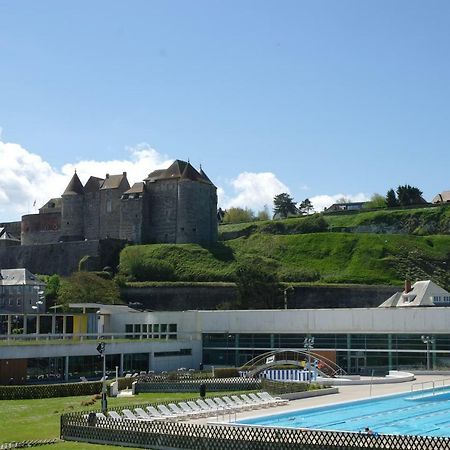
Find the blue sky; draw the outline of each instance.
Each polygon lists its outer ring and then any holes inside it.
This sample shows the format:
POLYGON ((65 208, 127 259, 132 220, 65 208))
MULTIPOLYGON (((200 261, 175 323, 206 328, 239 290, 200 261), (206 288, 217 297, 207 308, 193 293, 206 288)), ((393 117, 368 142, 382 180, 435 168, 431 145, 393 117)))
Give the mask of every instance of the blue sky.
POLYGON ((28 212, 34 198, 41 202, 47 195, 58 195, 75 167, 84 175, 126 170, 137 177, 178 157, 202 166, 220 190, 221 203, 260 209, 279 191, 288 190, 298 202, 307 197, 315 199, 318 208, 338 197, 363 198, 406 183, 420 187, 429 201, 438 192, 449 189, 450 145, 450 1, 389 0, 295 1, 93 1, 1 0, 0 11, 0 220, 13 220, 28 212), (42 188, 50 177, 53 181, 50 187, 42 188))

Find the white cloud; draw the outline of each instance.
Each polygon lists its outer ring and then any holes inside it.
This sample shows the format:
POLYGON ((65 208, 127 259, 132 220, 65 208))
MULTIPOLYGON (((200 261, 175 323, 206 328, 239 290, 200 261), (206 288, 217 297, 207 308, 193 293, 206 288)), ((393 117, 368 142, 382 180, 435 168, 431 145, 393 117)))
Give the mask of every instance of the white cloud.
POLYGON ((310 198, 315 210, 319 212, 335 203, 339 200, 343 198, 347 199, 351 202, 362 202, 367 201, 371 198, 367 194, 361 193, 355 194, 344 194, 324 195, 320 195, 314 196, 310 198))
POLYGON ((60 169, 55 169, 38 155, 30 152, 18 144, 14 143, 7 143, 0 141, 0 221, 8 221, 19 220, 22 215, 34 212, 48 200, 53 197, 59 197, 67 185, 76 168, 83 184, 92 175, 102 177, 107 173, 116 174, 126 171, 130 184, 143 179, 153 170, 169 166, 172 161, 146 144, 141 144, 133 148, 128 148, 129 159, 106 161, 84 160, 73 163, 67 163, 60 169), (36 208, 32 207, 36 200, 36 208))
POLYGON ((226 191, 220 187, 218 188, 219 204, 222 208, 237 207, 247 207, 256 211, 262 210, 266 204, 271 210, 273 203, 273 199, 275 195, 284 192, 289 193, 288 187, 284 184, 271 172, 263 172, 259 173, 243 172, 228 183, 234 191, 232 195, 227 195, 226 191))

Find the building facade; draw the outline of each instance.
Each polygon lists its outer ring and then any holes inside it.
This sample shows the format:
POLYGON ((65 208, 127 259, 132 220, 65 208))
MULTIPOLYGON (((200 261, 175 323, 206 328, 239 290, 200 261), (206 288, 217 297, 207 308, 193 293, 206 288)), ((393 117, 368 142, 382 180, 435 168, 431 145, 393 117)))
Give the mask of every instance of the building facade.
POLYGON ((90 177, 84 187, 76 172, 60 198, 51 199, 40 209, 38 214, 30 214, 22 217, 21 228, 21 245, 46 244, 89 240, 118 239, 135 243, 190 243, 209 244, 217 241, 217 199, 216 188, 201 168, 198 172, 189 162, 176 160, 169 168, 150 173, 146 179, 130 187, 126 172, 119 175, 106 174, 105 178, 90 177))

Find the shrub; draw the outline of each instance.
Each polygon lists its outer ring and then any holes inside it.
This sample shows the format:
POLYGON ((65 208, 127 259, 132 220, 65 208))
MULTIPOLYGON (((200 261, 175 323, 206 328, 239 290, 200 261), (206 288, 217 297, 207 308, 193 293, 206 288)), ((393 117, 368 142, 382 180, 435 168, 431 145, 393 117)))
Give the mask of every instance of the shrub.
POLYGON ((234 368, 219 368, 215 369, 214 373, 216 378, 225 378, 238 377, 239 375, 237 368, 232 367, 234 368))

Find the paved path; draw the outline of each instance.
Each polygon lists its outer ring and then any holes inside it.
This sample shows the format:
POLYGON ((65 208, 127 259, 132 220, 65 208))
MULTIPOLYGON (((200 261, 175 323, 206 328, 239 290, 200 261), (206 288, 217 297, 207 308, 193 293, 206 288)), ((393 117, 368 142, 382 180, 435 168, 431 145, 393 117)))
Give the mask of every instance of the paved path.
MULTIPOLYGON (((339 386, 339 393, 322 396, 290 401, 287 405, 242 412, 222 415, 214 418, 203 418, 191 421, 194 423, 202 424, 218 422, 233 422, 240 419, 265 415, 277 414, 295 410, 338 403, 379 396, 405 392, 410 392, 412 384, 449 379, 449 375, 442 376, 434 375, 421 375, 416 377, 415 381, 391 384, 365 385, 357 385, 339 386)), ((424 387, 431 388, 431 382, 424 387)), ((450 385, 450 381, 446 381, 446 385, 450 385)))

